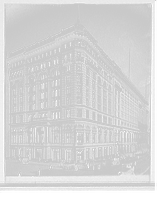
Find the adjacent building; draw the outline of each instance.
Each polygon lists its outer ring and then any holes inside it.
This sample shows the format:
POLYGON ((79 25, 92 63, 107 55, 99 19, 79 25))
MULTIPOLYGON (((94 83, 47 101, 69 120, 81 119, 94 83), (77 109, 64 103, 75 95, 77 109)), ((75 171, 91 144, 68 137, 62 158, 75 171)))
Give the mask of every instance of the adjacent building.
POLYGON ((59 166, 81 165, 94 160, 105 160, 112 157, 135 153, 142 150, 147 144, 145 137, 147 130, 148 105, 144 98, 116 64, 112 61, 98 45, 97 42, 89 32, 80 24, 76 24, 47 39, 12 54, 6 61, 5 89, 6 93, 5 99, 6 107, 5 119, 6 155, 6 159, 17 159, 21 160, 25 158, 30 162, 47 162, 59 166))

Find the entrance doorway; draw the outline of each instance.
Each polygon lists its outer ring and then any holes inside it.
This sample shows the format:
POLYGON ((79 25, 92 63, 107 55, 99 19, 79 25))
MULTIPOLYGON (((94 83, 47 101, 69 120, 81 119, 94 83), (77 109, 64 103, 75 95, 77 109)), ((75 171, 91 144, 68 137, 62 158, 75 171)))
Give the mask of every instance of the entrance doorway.
POLYGON ((37 149, 36 152, 36 156, 39 161, 43 158, 43 149, 37 149))
POLYGON ((59 162, 60 158, 60 149, 53 149, 53 161, 58 162, 59 162))
POLYGON ((83 161, 83 152, 81 151, 77 151, 77 162, 82 163, 83 161))

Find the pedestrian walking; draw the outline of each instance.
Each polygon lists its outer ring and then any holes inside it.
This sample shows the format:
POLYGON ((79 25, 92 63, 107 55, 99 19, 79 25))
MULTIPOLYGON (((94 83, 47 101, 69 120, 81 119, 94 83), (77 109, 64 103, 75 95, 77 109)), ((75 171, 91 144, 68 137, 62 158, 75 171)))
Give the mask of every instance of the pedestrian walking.
POLYGON ((52 166, 50 164, 49 171, 52 171, 52 166))
POLYGON ((38 174, 40 177, 41 173, 40 168, 38 171, 38 174))

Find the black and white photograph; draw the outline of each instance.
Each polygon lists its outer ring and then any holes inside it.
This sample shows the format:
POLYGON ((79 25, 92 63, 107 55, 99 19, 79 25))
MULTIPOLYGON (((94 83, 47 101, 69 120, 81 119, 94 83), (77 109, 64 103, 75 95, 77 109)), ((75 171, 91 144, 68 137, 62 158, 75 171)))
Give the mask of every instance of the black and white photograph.
POLYGON ((106 3, 92 4, 87 3, 53 4, 4 4, 4 11, 4 145, 4 175, 6 184, 31 185, 39 183, 45 186, 65 186, 79 187, 103 186, 107 187, 112 185, 129 186, 133 185, 137 187, 146 186, 154 187, 153 147, 154 139, 152 115, 153 75, 153 4, 151 0, 149 3, 115 4, 106 3))

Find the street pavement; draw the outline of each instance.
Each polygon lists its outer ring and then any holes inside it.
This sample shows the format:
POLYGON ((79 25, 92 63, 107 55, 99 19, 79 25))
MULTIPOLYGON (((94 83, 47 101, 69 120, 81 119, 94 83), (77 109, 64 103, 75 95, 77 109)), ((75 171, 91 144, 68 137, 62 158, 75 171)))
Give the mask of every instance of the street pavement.
MULTIPOLYGON (((41 174, 39 175, 44 176, 95 176, 102 175, 100 176, 114 175, 118 175, 118 172, 122 170, 122 163, 128 162, 128 157, 125 162, 125 159, 121 159, 121 164, 119 165, 114 165, 113 167, 112 163, 113 159, 108 159, 110 160, 105 161, 105 165, 103 165, 103 161, 98 161, 94 162, 94 171, 93 168, 93 164, 91 161, 89 169, 87 168, 86 164, 78 163, 79 170, 77 171, 74 169, 67 170, 63 168, 61 168, 59 163, 51 162, 48 163, 31 161, 30 162, 29 164, 21 164, 17 162, 19 161, 12 159, 6 159, 5 164, 5 175, 8 176, 18 176, 19 172, 21 172, 21 176, 38 176, 38 171, 40 168, 41 174), (50 165, 52 166, 52 170, 48 170, 50 165)), ((129 162, 131 162, 136 161, 136 165, 134 171, 135 175, 148 174, 150 173, 150 161, 148 156, 143 155, 140 159, 134 157, 130 159, 129 158, 129 162)))

